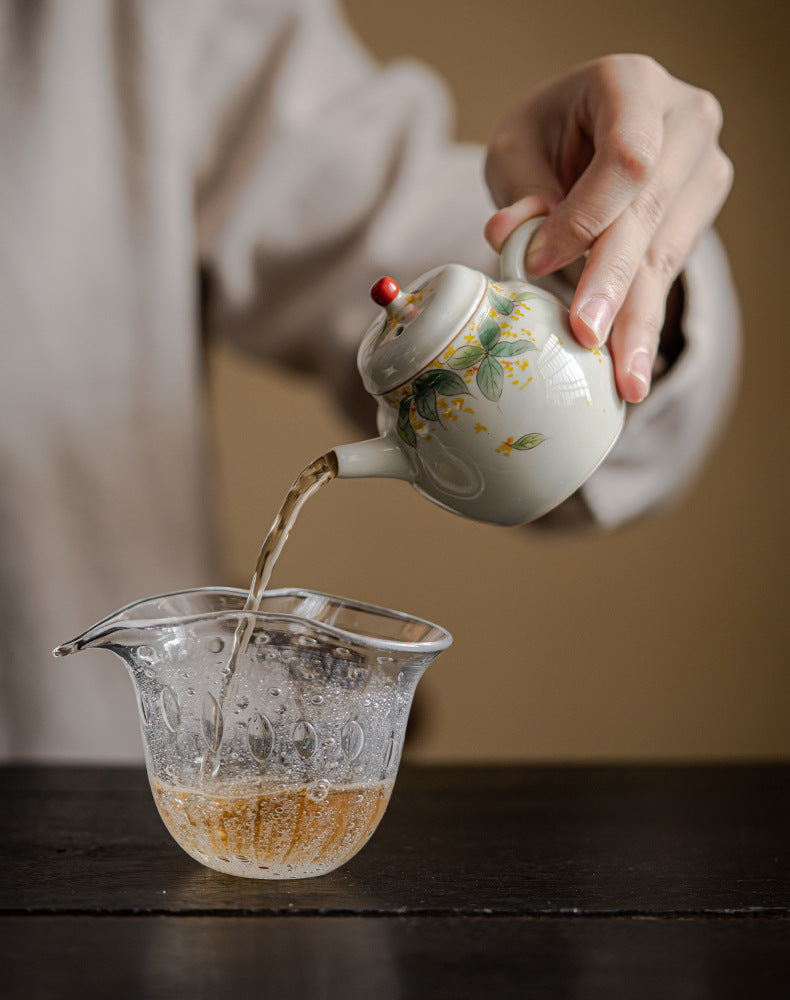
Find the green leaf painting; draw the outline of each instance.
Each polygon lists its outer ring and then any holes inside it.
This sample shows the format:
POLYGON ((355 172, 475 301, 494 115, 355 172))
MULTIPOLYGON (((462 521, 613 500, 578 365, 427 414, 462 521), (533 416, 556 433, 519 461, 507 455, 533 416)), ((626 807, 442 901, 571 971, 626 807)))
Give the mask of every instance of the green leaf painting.
POLYGON ((400 438, 408 445, 412 447, 416 447, 416 434, 410 419, 410 412, 413 396, 407 395, 400 401, 397 424, 397 432, 400 438))
MULTIPOLYGON (((517 356, 529 351, 538 351, 537 345, 528 340, 502 341, 502 330, 498 322, 492 316, 487 316, 477 332, 479 343, 465 346, 458 349, 449 360, 449 366, 458 371, 465 371, 476 366, 476 382, 483 395, 494 402, 500 399, 504 384, 504 373, 497 361, 517 356)), ((513 311, 516 304, 534 296, 532 292, 519 292, 514 299, 510 299, 490 287, 487 296, 495 311, 503 316, 509 316, 513 311)))
POLYGON ((400 400, 396 428, 399 436, 408 446, 417 448, 417 436, 411 421, 411 408, 413 402, 419 417, 426 421, 433 421, 441 423, 438 407, 438 395, 450 396, 469 395, 470 391, 463 379, 454 372, 443 369, 431 369, 415 377, 411 387, 411 391, 400 400))
POLYGON ((524 340, 512 342, 499 342, 492 348, 490 353, 496 357, 503 357, 508 358, 530 351, 534 351, 538 348, 533 342, 524 340))
POLYGON ((495 359, 488 355, 481 362, 477 372, 477 383, 484 396, 492 401, 497 401, 501 397, 504 380, 504 373, 502 367, 495 359))
POLYGON ((513 443, 513 449, 521 451, 525 451, 533 449, 547 439, 544 434, 537 432, 526 434, 513 443))
POLYGON ((416 378, 413 384, 415 391, 421 391, 423 387, 429 387, 441 395, 450 396, 470 394, 470 390, 461 377, 452 372, 442 369, 431 369, 416 378))
POLYGON ((492 319, 487 319, 482 325, 478 334, 481 345, 486 351, 490 351, 493 346, 500 340, 501 332, 499 325, 492 319))
POLYGON ((489 300, 494 309, 501 315, 509 316, 513 311, 515 307, 515 301, 508 298, 495 291, 494 289, 490 288, 488 294, 489 300))
POLYGON ((450 366, 454 369, 464 370, 477 364, 485 357, 486 351, 483 347, 475 345, 469 345, 456 351, 449 362, 450 366))
POLYGON ((439 420, 439 416, 437 408, 437 398, 436 391, 430 387, 426 387, 416 391, 414 395, 417 412, 423 419, 435 421, 439 420))

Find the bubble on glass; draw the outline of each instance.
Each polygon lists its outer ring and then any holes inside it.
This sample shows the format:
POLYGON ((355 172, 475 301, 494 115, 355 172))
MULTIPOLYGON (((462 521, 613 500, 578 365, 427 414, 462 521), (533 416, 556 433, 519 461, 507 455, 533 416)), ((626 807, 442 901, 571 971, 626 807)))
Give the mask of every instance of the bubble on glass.
POLYGON ((208 646, 209 651, 215 654, 220 653, 224 649, 225 645, 224 641, 219 637, 215 637, 210 640, 208 646))
POLYGON ((307 786, 307 795, 312 801, 319 802, 326 799, 330 788, 329 782, 324 779, 321 779, 307 786))
POLYGON ((237 698, 236 704, 239 709, 245 709, 249 704, 249 698, 245 696, 240 696, 242 697, 237 698))
POLYGON ((155 650, 151 647, 146 645, 141 645, 137 650, 137 659, 144 664, 151 664, 155 663, 157 658, 155 650))
POLYGON ((280 689, 276 687, 269 688, 269 695, 274 698, 279 697, 281 693, 280 689))
POLYGON ((323 704, 324 698, 319 694, 311 696, 310 700, 312 704, 317 706, 323 704))

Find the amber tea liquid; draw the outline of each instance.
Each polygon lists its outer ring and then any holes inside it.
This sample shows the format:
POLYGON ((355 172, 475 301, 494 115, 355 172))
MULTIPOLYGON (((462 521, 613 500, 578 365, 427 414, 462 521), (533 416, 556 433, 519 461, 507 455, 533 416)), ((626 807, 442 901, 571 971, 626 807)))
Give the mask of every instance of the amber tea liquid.
POLYGON ((191 790, 163 784, 154 779, 152 789, 159 812, 174 837, 185 850, 203 863, 238 876, 276 878, 298 878, 319 875, 339 866, 355 854, 371 836, 387 806, 393 783, 373 782, 333 788, 322 782, 298 786, 270 786, 260 781, 230 792, 191 790))

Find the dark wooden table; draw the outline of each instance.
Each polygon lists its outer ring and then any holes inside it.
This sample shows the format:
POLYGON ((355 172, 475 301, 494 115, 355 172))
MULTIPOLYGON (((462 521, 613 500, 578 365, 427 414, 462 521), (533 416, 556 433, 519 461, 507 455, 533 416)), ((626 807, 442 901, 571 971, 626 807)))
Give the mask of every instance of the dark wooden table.
POLYGON ((239 997, 388 1000, 392 998, 607 998, 737 1000, 790 996, 790 766, 643 767, 402 768, 389 810, 371 843, 345 867, 320 879, 270 883, 221 875, 196 864, 171 841, 155 810, 143 771, 123 769, 0 768, 0 996, 14 998, 239 997))

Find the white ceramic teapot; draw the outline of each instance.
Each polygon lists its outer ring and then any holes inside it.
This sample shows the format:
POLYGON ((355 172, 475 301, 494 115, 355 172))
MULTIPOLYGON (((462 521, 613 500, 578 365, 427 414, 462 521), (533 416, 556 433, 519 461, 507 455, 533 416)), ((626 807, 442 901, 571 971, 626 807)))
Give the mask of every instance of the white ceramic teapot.
POLYGON ((506 240, 501 257, 501 281, 453 263, 427 272, 402 291, 392 278, 380 278, 370 293, 386 311, 368 329, 358 352, 358 366, 366 389, 378 400, 378 438, 334 448, 340 478, 385 476, 409 480, 418 491, 441 506, 471 519, 511 526, 536 519, 571 495, 599 465, 620 435, 625 409, 616 389, 612 364, 606 348, 586 349, 571 334, 568 309, 553 295, 527 282, 523 261, 529 241, 542 219, 526 221, 506 240))

